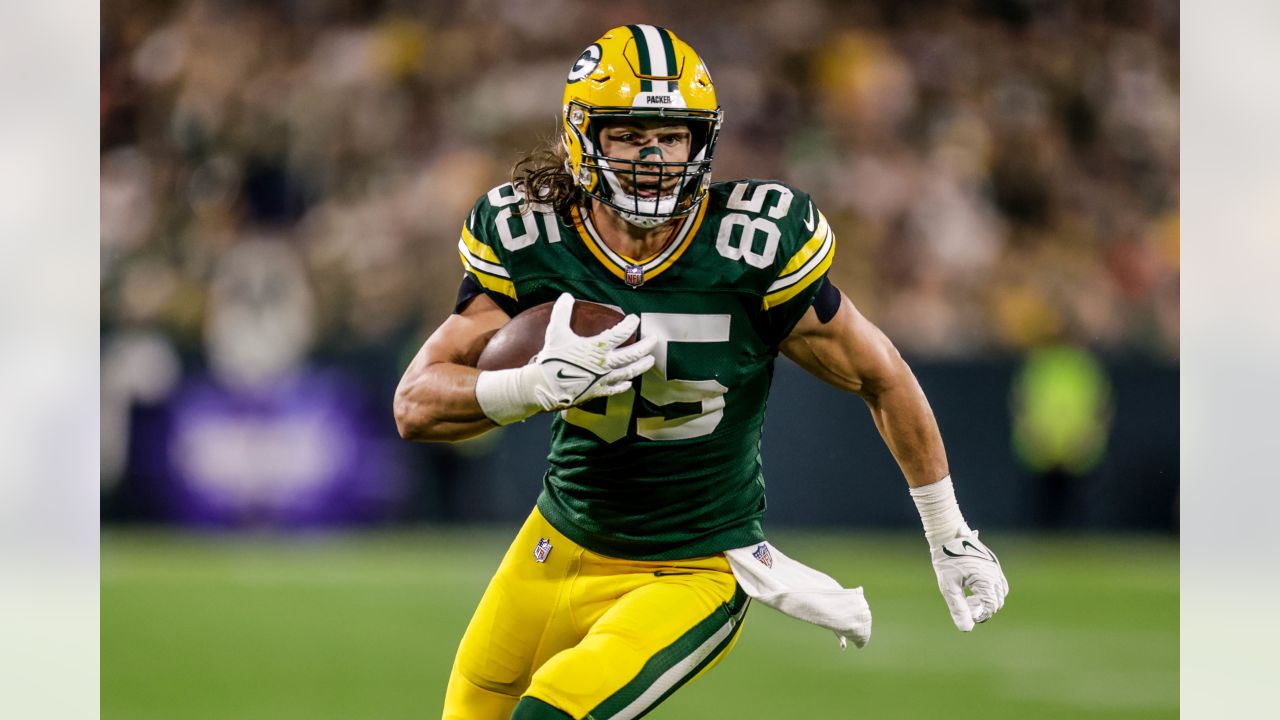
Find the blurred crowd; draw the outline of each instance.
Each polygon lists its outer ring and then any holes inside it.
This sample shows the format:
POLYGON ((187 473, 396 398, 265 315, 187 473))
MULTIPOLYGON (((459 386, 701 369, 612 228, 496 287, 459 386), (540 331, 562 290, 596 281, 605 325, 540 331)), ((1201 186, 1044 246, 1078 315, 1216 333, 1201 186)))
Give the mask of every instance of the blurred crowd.
POLYGON ((513 160, 554 135, 565 74, 581 49, 611 26, 644 21, 667 26, 695 47, 709 65, 726 116, 714 176, 780 178, 811 193, 832 221, 841 246, 831 277, 911 358, 1005 358, 1049 342, 1071 342, 1106 353, 1176 362, 1178 343, 1178 3, 1174 0, 1025 0, 660 2, 560 0, 112 0, 101 7, 101 196, 104 479, 128 465, 129 439, 109 437, 132 403, 166 397, 192 373, 207 372, 223 385, 252 390, 303 366, 345 368, 386 406, 400 372, 425 337, 451 310, 461 271, 454 250, 460 225, 476 196, 505 179, 513 160))

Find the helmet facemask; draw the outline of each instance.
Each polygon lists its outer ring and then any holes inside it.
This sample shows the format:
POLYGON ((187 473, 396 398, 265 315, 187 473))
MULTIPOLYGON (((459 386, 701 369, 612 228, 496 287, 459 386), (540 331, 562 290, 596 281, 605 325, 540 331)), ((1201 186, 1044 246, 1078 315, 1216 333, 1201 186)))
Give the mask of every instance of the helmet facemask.
POLYGON ((705 196, 710 183, 711 160, 720 123, 720 111, 669 109, 645 111, 629 107, 589 107, 571 102, 566 109, 567 128, 574 133, 582 152, 580 165, 574 179, 586 195, 617 211, 624 220, 637 227, 652 228, 693 211, 705 196), (684 123, 690 129, 690 155, 687 161, 669 161, 662 157, 660 148, 648 156, 633 160, 604 156, 599 147, 600 130, 612 122, 638 119, 659 119, 684 123), (645 187, 655 192, 652 197, 636 191, 645 187))

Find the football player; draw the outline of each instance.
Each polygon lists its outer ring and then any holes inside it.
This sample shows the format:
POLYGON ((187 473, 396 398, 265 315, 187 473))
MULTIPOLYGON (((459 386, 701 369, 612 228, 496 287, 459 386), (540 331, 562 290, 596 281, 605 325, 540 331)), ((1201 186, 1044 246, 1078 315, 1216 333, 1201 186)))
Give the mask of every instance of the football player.
POLYGON ((1008 587, 997 558, 967 525, 955 500, 942 441, 924 393, 893 345, 826 277, 836 247, 833 231, 808 194, 781 182, 749 180, 712 183, 709 175, 722 116, 708 68, 690 46, 663 27, 633 25, 612 29, 582 52, 567 76, 559 147, 516 165, 512 180, 481 197, 464 223, 458 248, 465 274, 455 312, 428 339, 400 382, 393 410, 403 438, 426 441, 458 441, 542 412, 554 413, 549 463, 538 502, 502 561, 460 643, 445 698, 445 719, 634 718, 643 715, 692 678, 719 662, 735 642, 751 595, 866 644, 871 620, 860 590, 830 591, 831 579, 790 559, 768 544, 761 523, 765 503, 759 444, 775 357, 782 352, 814 375, 865 400, 919 507, 940 587, 957 628, 966 632, 1001 609, 1008 587), (517 312, 555 300, 541 352, 525 367, 481 372, 474 367, 478 346, 517 312), (578 337, 567 326, 574 297, 621 308, 626 319, 596 337, 578 337))

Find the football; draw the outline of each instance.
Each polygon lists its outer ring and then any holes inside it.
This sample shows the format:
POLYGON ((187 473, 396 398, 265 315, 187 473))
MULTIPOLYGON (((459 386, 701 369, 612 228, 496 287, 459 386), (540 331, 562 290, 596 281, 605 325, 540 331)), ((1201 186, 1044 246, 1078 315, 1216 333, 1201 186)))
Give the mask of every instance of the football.
MULTIPOLYGON (((547 302, 533 307, 515 316, 489 339, 480 354, 476 366, 479 370, 496 370, 524 366, 542 347, 554 302, 547 302)), ((588 301, 576 300, 570 320, 570 328, 579 336, 593 336, 608 329, 624 318, 622 313, 610 307, 588 301)), ((637 338, 635 333, 621 345, 632 344, 637 338)))

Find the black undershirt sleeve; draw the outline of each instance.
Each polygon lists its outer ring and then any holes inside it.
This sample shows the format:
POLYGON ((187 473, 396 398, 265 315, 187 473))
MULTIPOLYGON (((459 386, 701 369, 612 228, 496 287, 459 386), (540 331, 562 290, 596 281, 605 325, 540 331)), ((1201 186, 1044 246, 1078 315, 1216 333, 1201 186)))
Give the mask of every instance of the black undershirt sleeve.
MULTIPOLYGON (((813 308, 820 323, 825 324, 831 321, 837 313, 840 307, 841 293, 825 275, 818 283, 818 287, 809 306, 813 308)), ((766 324, 765 335, 774 344, 780 344, 794 328, 794 324, 799 320, 792 315, 789 324, 784 313, 770 311, 766 316, 766 324)))
POLYGON ((822 280, 822 284, 812 304, 818 319, 822 324, 827 324, 836 314, 840 307, 841 293, 825 275, 822 280))
POLYGON ((484 293, 483 289, 475 279, 470 274, 465 274, 458 291, 453 312, 455 314, 460 314, 475 297, 484 293))

